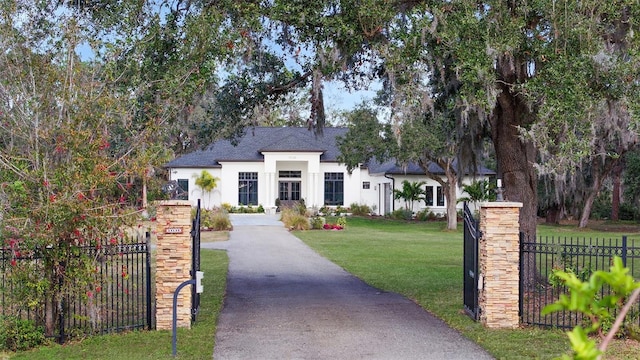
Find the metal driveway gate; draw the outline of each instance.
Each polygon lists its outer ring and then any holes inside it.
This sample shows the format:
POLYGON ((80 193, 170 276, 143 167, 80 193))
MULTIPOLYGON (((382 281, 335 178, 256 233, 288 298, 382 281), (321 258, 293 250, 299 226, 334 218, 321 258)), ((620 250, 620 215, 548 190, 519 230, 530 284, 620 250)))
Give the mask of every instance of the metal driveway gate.
MULTIPOLYGON (((200 225, 201 214, 200 199, 198 199, 195 215, 192 224, 191 236, 192 238, 192 263, 191 276, 193 280, 195 280, 197 271, 200 271, 200 231, 201 223, 200 225)), ((199 311, 200 301, 200 294, 196 290, 196 286, 192 284, 192 302, 191 306, 192 322, 196 322, 196 317, 199 311)))
POLYGON ((478 241, 480 236, 479 223, 473 216, 465 201, 464 206, 464 257, 463 261, 464 265, 464 307, 467 314, 475 320, 478 320, 479 313, 478 308, 478 282, 477 278, 478 270, 478 241))

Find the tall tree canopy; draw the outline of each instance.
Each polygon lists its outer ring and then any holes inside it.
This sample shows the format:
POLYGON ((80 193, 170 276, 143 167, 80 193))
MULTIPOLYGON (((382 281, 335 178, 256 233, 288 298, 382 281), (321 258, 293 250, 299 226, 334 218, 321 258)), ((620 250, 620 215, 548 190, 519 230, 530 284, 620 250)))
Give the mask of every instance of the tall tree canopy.
MULTIPOLYGON (((504 179, 506 199, 525 203, 521 213, 521 230, 530 235, 535 234, 537 203, 537 175, 544 174, 563 182, 585 164, 606 170, 606 160, 618 157, 636 141, 633 135, 637 129, 638 113, 639 8, 635 0, 618 0, 605 3, 595 0, 577 2, 566 0, 513 1, 497 0, 416 1, 412 0, 316 1, 279 0, 256 4, 251 8, 261 26, 251 28, 248 37, 256 44, 264 44, 257 53, 272 53, 280 60, 280 73, 291 77, 258 77, 263 82, 254 82, 247 76, 241 77, 250 84, 266 82, 270 86, 243 85, 242 89, 264 89, 264 93, 273 95, 284 89, 310 84, 310 124, 322 126, 322 81, 339 79, 354 87, 364 86, 372 80, 383 80, 397 130, 405 122, 431 114, 432 121, 449 115, 458 131, 454 139, 462 145, 456 155, 471 163, 485 133, 490 133, 497 159, 499 176, 504 179), (276 52, 269 43, 281 46, 276 52)), ((269 56, 253 56, 264 64, 269 56)))

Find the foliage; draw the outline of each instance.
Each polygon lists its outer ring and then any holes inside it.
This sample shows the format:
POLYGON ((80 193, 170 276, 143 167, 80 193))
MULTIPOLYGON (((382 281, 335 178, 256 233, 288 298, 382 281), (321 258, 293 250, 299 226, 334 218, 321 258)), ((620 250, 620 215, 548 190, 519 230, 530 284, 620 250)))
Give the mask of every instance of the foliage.
POLYGON ((388 216, 393 219, 400 220, 411 220, 413 217, 413 212, 408 209, 405 208, 401 209, 397 209, 391 212, 388 216))
POLYGON ((429 209, 425 208, 415 214, 415 219, 420 221, 424 221, 433 220, 439 219, 439 216, 429 209))
POLYGON ((127 115, 113 91, 90 80, 94 76, 92 67, 80 64, 76 66, 72 54, 49 54, 51 58, 33 53, 10 41, 15 39, 7 35, 0 59, 2 74, 0 84, 5 90, 1 95, 5 101, 0 102, 0 120, 4 124, 0 129, 0 166, 2 174, 0 192, 7 202, 3 206, 3 222, 0 233, 6 247, 11 249, 14 257, 25 256, 44 247, 51 247, 50 251, 45 252, 41 270, 33 277, 21 276, 20 271, 30 271, 16 266, 10 275, 24 279, 21 289, 40 289, 41 293, 29 295, 37 302, 28 305, 48 309, 46 316, 46 332, 50 336, 58 317, 55 313, 63 296, 78 291, 89 281, 92 259, 77 250, 84 245, 98 245, 107 239, 124 237, 120 226, 135 219, 135 210, 130 207, 139 203, 140 194, 134 191, 131 178, 136 176, 134 153, 129 156, 113 149, 109 130, 114 123, 126 121, 127 115))
POLYGON ((356 203, 352 203, 349 207, 350 211, 351 211, 352 215, 361 216, 367 216, 371 214, 372 210, 368 205, 364 204, 361 205, 356 203))
POLYGON ((216 230, 216 231, 229 230, 231 229, 232 225, 230 220, 228 214, 220 212, 218 212, 213 216, 211 229, 216 230))
POLYGON ((623 177, 624 185, 624 196, 625 202, 630 204, 636 208, 640 206, 640 150, 636 149, 635 151, 629 152, 625 155, 625 169, 623 177))
POLYGON ((326 218, 324 217, 319 216, 315 216, 311 218, 310 217, 310 221, 311 229, 322 229, 323 227, 326 223, 326 218))
POLYGON ((265 211, 263 206, 259 205, 256 207, 250 205, 248 206, 242 206, 236 207, 229 204, 223 204, 223 209, 228 209, 227 212, 230 213, 264 213, 265 211))
POLYGON ((195 184, 201 188, 202 194, 208 193, 210 198, 212 191, 216 188, 219 178, 212 176, 207 170, 202 170, 199 176, 194 173, 195 180, 195 184))
POLYGON ((301 214, 297 206, 292 208, 286 208, 282 209, 281 214, 281 220, 287 228, 291 229, 302 230, 308 230, 311 226, 308 218, 305 214, 301 214))
POLYGON ((217 231, 226 230, 230 230, 232 226, 228 213, 223 209, 201 209, 201 219, 200 221, 201 227, 217 231))
POLYGON ((346 216, 341 216, 337 219, 336 224, 342 227, 343 228, 345 228, 347 224, 347 220, 346 216))
POLYGON ((353 110, 346 114, 347 125, 349 129, 345 136, 336 138, 336 144, 340 150, 338 160, 347 166, 348 171, 351 171, 360 165, 374 159, 377 161, 384 161, 394 156, 397 144, 390 135, 392 131, 390 127, 379 122, 377 112, 365 104, 361 104, 353 110))
POLYGON ((22 351, 34 348, 46 343, 46 339, 44 335, 44 329, 35 325, 34 321, 21 319, 14 316, 6 316, 4 317, 0 317, 0 338, 0 350, 18 351, 22 351))
POLYGON ((338 224, 333 224, 327 223, 325 224, 324 224, 322 228, 326 230, 343 230, 344 228, 344 227, 338 224))
POLYGON ((309 220, 306 216, 300 215, 296 215, 289 218, 289 219, 285 224, 289 229, 296 230, 309 230, 310 228, 309 220))
POLYGON ((395 189, 393 190, 394 198, 397 199, 403 199, 405 202, 405 208, 413 213, 414 206, 414 202, 426 201, 426 196, 425 189, 422 187, 427 183, 424 181, 419 181, 410 182, 405 179, 402 183, 402 190, 395 189))
POLYGON ((495 201, 496 197, 496 186, 488 180, 475 180, 470 184, 462 186, 463 191, 467 193, 468 196, 464 197, 458 199, 458 202, 462 202, 466 201, 475 203, 485 201, 495 201))
MULTIPOLYGON (((414 97, 424 98, 419 91, 426 91, 422 86, 411 81, 411 84, 404 84, 403 90, 395 89, 404 94, 385 94, 392 98, 386 100, 395 112, 392 115, 394 125, 382 124, 378 119, 377 113, 366 104, 362 104, 347 114, 349 130, 345 136, 336 140, 341 152, 339 159, 351 170, 362 163, 373 162, 395 161, 399 165, 417 164, 427 176, 440 184, 445 190, 444 195, 447 200, 447 214, 455 214, 457 176, 462 176, 454 165, 457 146, 455 124, 449 115, 442 116, 425 113, 425 105, 414 97), (438 165, 445 173, 444 180, 441 174, 432 172, 432 164, 438 165), (413 94, 404 93, 405 90, 413 94)), ((455 216, 448 224, 449 229, 456 229, 455 216)))
MULTIPOLYGON (((610 323, 617 311, 618 317, 616 321, 619 327, 627 312, 620 310, 625 300, 632 292, 637 293, 626 301, 630 302, 635 301, 640 285, 629 273, 629 269, 624 266, 621 258, 616 256, 609 271, 595 271, 586 282, 582 280, 572 271, 565 271, 557 270, 553 272, 570 290, 570 294, 561 294, 559 300, 553 304, 547 305, 541 313, 545 315, 557 311, 567 310, 580 312, 589 318, 589 322, 586 329, 579 325, 575 327, 572 331, 567 333, 576 357, 580 359, 597 359, 606 349, 608 342, 604 336, 603 327, 606 323, 610 323), (598 349, 594 340, 588 338, 588 334, 597 333, 605 340, 598 349), (608 286, 611 290, 610 295, 599 296, 603 286, 608 286)), ((614 325, 609 331, 609 340, 619 329, 614 325)))

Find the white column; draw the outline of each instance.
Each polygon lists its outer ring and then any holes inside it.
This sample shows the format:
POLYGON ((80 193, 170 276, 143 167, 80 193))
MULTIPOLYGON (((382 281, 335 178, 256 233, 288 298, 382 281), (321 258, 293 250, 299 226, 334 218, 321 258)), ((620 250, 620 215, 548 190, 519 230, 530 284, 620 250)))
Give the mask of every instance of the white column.
POLYGON ((317 184, 318 173, 309 173, 309 183, 307 188, 308 194, 308 201, 307 206, 314 206, 314 205, 319 207, 323 205, 318 203, 317 184))

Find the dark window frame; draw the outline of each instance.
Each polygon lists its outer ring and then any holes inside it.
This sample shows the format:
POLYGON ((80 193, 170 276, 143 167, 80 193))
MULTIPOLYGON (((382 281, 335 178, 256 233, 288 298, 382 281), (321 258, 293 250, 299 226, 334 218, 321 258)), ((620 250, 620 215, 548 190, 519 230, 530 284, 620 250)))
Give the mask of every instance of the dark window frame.
POLYGON ((344 206, 344 172, 326 172, 324 175, 324 205, 335 206, 344 206))
POLYGON ((258 205, 258 172, 238 172, 238 204, 245 206, 254 205, 258 205))

